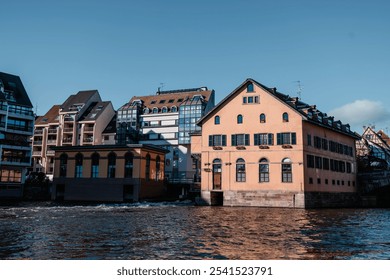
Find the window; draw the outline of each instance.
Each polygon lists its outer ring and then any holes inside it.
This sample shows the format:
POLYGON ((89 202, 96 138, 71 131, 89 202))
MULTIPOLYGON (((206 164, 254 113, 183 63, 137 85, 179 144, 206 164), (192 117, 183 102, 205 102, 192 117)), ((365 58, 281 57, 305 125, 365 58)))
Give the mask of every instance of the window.
POLYGON ((254 90, 254 88, 253 83, 249 83, 247 86, 247 92, 253 92, 254 90))
POLYGON ((167 107, 163 107, 162 109, 162 113, 167 113, 168 111, 167 107))
POLYGON ((156 107, 154 107, 152 112, 153 114, 157 114, 158 112, 158 108, 156 107))
POLYGON ((249 139, 250 135, 248 134, 235 134, 231 135, 231 145, 234 146, 248 146, 250 145, 250 141, 249 139))
POLYGON ((226 135, 209 135, 209 146, 226 146, 226 135))
POLYGON ((323 158, 323 169, 325 170, 329 170, 330 165, 329 164, 329 159, 327 158, 323 158))
POLYGON ((248 99, 248 103, 253 103, 254 101, 254 97, 253 96, 249 96, 248 99))
POLYGON ((267 159, 263 158, 259 160, 259 182, 269 182, 269 164, 267 159))
POLYGON ((143 111, 144 114, 148 114, 150 112, 149 108, 145 108, 143 111))
POLYGON ((145 179, 148 181, 150 178, 150 166, 151 158, 149 154, 147 154, 146 157, 145 172, 145 179))
POLYGON ((173 103, 174 101, 174 99, 170 99, 169 98, 168 103, 173 103))
POLYGON ((307 134, 307 144, 308 146, 312 146, 312 136, 309 134, 307 134))
POLYGON ((288 144, 295 145, 296 143, 296 134, 295 132, 293 133, 277 133, 277 145, 281 145, 288 144))
POLYGON ((82 177, 83 165, 83 155, 79 153, 78 153, 75 158, 75 178, 80 178, 82 177))
POLYGON ((322 157, 320 157, 316 156, 315 159, 315 168, 320 169, 322 169, 322 157))
POLYGON ((282 182, 292 182, 292 163, 290 159, 288 158, 286 158, 282 160, 282 182))
POLYGON ((243 97, 243 103, 246 104, 247 102, 247 97, 243 97))
POLYGON ((67 173, 67 162, 68 158, 67 154, 61 154, 60 159, 60 177, 66 177, 67 173))
POLYGON ((125 155, 125 178, 132 178, 133 176, 133 154, 131 152, 127 152, 125 155))
POLYGON ((264 113, 263 113, 261 114, 260 115, 260 123, 265 123, 266 121, 266 117, 264 113))
POLYGON ((94 153, 91 157, 91 178, 97 178, 99 174, 99 159, 100 157, 98 153, 94 153))
POLYGON ((160 174, 161 170, 160 165, 161 161, 159 156, 157 156, 156 159, 156 176, 155 180, 157 181, 160 177, 160 174))
POLYGON ((214 124, 219 125, 220 123, 220 116, 215 116, 214 120, 214 124))
POLYGON ((312 155, 307 155, 307 167, 310 168, 314 168, 315 166, 314 160, 314 156, 312 155))
POLYGON ((165 100, 161 100, 160 99, 159 104, 164 104, 165 102, 165 100))
POLYGON ((238 124, 242 124, 243 122, 243 117, 241 114, 237 116, 237 122, 238 124))
POLYGON ((254 134, 254 145, 273 145, 274 139, 273 141, 273 136, 275 136, 271 133, 260 133, 258 134, 254 134))
POLYGON ((116 154, 112 152, 108 155, 108 170, 107 174, 108 178, 115 178, 116 164, 116 154))
POLYGON ((236 181, 239 182, 245 182, 246 180, 245 159, 244 161, 242 158, 241 158, 236 161, 236 181))
POLYGON ((352 165, 349 161, 348 163, 347 161, 346 166, 347 173, 351 173, 352 171, 352 165))
POLYGON ((171 108, 171 112, 177 112, 177 107, 176 106, 172 106, 171 108))
POLYGON ((284 112, 286 113, 283 113, 282 118, 283 122, 289 122, 289 117, 288 113, 284 112))

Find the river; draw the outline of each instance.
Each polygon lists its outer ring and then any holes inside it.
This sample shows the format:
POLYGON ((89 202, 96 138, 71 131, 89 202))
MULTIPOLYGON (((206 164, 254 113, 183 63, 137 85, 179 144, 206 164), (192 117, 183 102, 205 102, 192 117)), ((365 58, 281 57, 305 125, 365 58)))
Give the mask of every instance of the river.
POLYGON ((39 260, 58 259, 123 259, 127 260, 144 259, 162 260, 169 259, 270 259, 274 260, 347 259, 390 259, 390 209, 318 209, 314 210, 269 208, 219 207, 197 207, 188 202, 118 204, 76 205, 63 205, 50 202, 24 203, 0 207, 0 259, 35 259, 39 260))

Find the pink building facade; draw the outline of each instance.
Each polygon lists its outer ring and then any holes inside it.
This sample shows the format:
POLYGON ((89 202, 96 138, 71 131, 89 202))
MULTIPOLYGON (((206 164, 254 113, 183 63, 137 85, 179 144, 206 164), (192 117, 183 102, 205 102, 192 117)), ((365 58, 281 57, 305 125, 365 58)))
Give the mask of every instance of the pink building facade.
POLYGON ((298 99, 280 93, 274 88, 268 88, 252 79, 248 79, 225 98, 211 111, 199 121, 203 133, 192 136, 192 153, 201 157, 201 198, 198 202, 209 205, 244 206, 307 208, 351 206, 355 204, 357 199, 355 142, 357 138, 348 125, 334 119, 298 99))

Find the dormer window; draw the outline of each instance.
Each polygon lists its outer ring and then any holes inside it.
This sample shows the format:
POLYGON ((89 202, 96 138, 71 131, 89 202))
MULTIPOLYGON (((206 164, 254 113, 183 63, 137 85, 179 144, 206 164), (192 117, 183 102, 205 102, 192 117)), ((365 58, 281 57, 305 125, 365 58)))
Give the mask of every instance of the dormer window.
POLYGON ((167 107, 163 107, 162 109, 162 113, 167 113, 168 111, 167 107))
POLYGON ((253 92, 254 90, 254 88, 253 83, 249 83, 247 86, 247 92, 253 92))
POLYGON ((329 126, 332 126, 333 122, 331 119, 327 119, 329 120, 327 121, 329 126))
POLYGON ((172 106, 171 108, 171 112, 177 112, 177 107, 176 106, 172 106))
POLYGON ((322 124, 323 120, 323 119, 321 115, 318 115, 317 117, 319 122, 321 122, 322 124))
POLYGON ((158 108, 156 107, 154 107, 152 111, 153 114, 157 114, 158 112, 158 108))
POLYGON ((149 108, 145 108, 143 111, 144 114, 148 114, 150 112, 149 108))

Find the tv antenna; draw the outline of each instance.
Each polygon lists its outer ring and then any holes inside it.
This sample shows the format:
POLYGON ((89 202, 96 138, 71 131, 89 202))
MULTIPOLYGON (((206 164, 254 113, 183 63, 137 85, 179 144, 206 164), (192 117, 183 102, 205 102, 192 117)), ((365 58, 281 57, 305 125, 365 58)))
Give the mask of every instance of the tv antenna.
POLYGON ((294 82, 297 83, 297 87, 298 87, 297 91, 297 95, 300 100, 301 100, 302 87, 301 84, 300 80, 298 80, 294 82))

